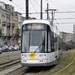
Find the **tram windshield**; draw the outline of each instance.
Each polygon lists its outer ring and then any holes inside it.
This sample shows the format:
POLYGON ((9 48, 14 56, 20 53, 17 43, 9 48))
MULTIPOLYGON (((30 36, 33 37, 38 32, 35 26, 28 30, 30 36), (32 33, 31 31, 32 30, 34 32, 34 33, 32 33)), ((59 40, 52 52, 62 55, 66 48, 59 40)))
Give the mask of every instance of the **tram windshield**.
POLYGON ((29 52, 34 52, 38 53, 43 52, 47 52, 46 48, 47 40, 46 41, 47 37, 47 31, 45 30, 26 30, 28 31, 23 31, 22 38, 22 52, 31 53, 29 52))

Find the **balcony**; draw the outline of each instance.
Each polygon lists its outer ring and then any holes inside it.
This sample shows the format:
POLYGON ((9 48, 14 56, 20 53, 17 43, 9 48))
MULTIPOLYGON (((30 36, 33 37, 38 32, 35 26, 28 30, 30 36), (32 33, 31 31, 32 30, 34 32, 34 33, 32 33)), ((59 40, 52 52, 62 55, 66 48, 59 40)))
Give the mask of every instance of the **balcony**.
POLYGON ((2 24, 2 26, 6 26, 6 22, 3 21, 2 24))
POLYGON ((10 28, 10 23, 7 23, 7 28, 10 28))

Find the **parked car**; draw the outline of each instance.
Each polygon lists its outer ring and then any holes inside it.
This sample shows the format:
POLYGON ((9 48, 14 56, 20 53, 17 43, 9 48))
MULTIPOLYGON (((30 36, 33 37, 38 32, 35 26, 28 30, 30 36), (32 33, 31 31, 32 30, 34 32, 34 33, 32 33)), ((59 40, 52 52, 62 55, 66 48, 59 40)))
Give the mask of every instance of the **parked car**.
POLYGON ((14 45, 14 50, 19 50, 19 46, 18 45, 14 45))
POLYGON ((1 51, 4 52, 6 48, 3 46, 2 47, 3 50, 1 51))
POLYGON ((2 54, 2 48, 0 48, 0 54, 2 54))
POLYGON ((9 50, 8 51, 8 47, 9 46, 6 45, 2 46, 3 52, 8 52, 9 50))
POLYGON ((9 51, 14 51, 14 47, 12 45, 8 47, 9 51))

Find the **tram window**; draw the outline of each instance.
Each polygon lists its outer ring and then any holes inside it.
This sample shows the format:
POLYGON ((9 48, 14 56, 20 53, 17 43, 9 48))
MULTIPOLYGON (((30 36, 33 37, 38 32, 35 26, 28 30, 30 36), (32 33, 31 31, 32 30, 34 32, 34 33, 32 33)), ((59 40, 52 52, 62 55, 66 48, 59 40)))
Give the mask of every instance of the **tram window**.
POLYGON ((36 52, 47 52, 47 32, 46 31, 34 31, 32 30, 32 31, 23 31, 23 36, 22 36, 23 39, 22 39, 22 52, 34 52, 36 50, 36 52), (39 49, 37 49, 38 47, 39 49), (33 48, 33 49, 32 49, 33 48), (36 49, 37 49, 37 50, 36 49))
POLYGON ((39 46, 42 42, 42 41, 44 38, 44 31, 31 31, 30 34, 30 46, 39 46))
POLYGON ((51 40, 51 48, 53 52, 54 50, 54 40, 55 39, 51 40))
POLYGON ((51 52, 55 51, 54 50, 54 42, 55 44, 54 38, 54 34, 55 33, 51 32, 50 36, 51 40, 50 38, 51 42, 51 52))
POLYGON ((48 32, 48 52, 51 52, 51 49, 50 38, 51 40, 50 36, 50 32, 48 32))
POLYGON ((27 52, 29 47, 29 31, 25 31, 24 33, 23 31, 23 35, 22 46, 22 52, 27 52), (26 37, 25 38, 25 36, 26 36, 26 37))

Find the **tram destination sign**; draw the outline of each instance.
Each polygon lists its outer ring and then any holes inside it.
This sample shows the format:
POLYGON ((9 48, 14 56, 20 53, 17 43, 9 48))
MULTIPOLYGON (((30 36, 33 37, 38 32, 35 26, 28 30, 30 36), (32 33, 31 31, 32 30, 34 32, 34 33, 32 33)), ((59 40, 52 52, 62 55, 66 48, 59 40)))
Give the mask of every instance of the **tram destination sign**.
POLYGON ((22 28, 23 32, 25 30, 45 30, 47 27, 45 25, 41 24, 25 24, 27 25, 23 25, 22 28))

